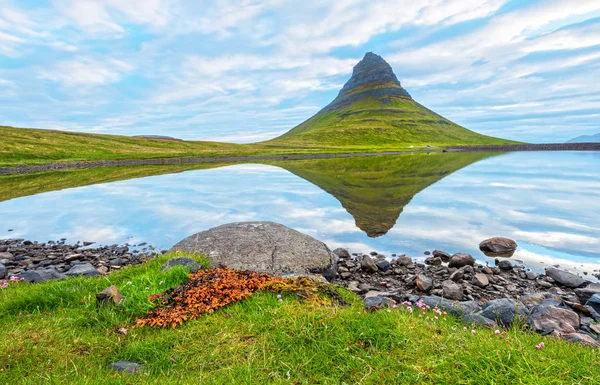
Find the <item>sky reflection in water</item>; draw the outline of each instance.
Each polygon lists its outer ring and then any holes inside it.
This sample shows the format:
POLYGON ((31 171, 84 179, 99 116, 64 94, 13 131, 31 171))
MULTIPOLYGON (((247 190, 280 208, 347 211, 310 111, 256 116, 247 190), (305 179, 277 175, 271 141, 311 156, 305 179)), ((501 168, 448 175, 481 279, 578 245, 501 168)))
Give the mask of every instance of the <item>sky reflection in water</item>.
POLYGON ((478 250, 478 242, 492 236, 505 236, 515 239, 521 247, 512 259, 519 259, 535 270, 554 264, 591 272, 600 267, 600 225, 598 221, 600 194, 600 154, 585 152, 551 153, 529 152, 488 157, 462 168, 477 158, 450 167, 441 153, 433 156, 380 157, 370 161, 364 170, 349 160, 335 160, 329 173, 323 170, 325 160, 284 165, 291 171, 272 165, 247 164, 149 177, 51 192, 0 202, 1 238, 16 237, 42 241, 66 238, 70 241, 94 241, 107 244, 128 242, 133 244, 145 241, 159 248, 168 248, 186 236, 227 222, 268 220, 281 223, 322 240, 332 248, 346 247, 355 252, 378 251, 388 255, 395 253, 423 257, 423 251, 436 248, 452 252, 469 252, 482 261, 492 261, 478 250), (387 224, 382 227, 373 223, 378 217, 387 224), (373 228, 384 235, 373 238, 373 228), (445 167, 438 175, 433 170, 445 167), (316 183, 310 183, 293 172, 316 183), (393 223, 400 210, 400 217, 393 223))

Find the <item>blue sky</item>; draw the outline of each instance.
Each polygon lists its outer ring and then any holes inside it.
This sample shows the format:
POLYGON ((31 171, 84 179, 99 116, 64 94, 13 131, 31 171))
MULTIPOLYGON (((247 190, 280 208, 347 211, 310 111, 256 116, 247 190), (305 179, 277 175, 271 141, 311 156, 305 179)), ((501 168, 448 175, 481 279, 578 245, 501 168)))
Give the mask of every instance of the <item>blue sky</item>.
POLYGON ((533 142, 562 142, 578 135, 600 133, 600 1, 414 0, 322 0, 318 1, 248 0, 127 0, 0 0, 0 124, 114 134, 163 134, 187 139, 247 142, 268 139, 281 134, 312 115, 334 98, 366 51, 379 53, 391 64, 400 81, 417 101, 465 127, 490 135, 533 142))

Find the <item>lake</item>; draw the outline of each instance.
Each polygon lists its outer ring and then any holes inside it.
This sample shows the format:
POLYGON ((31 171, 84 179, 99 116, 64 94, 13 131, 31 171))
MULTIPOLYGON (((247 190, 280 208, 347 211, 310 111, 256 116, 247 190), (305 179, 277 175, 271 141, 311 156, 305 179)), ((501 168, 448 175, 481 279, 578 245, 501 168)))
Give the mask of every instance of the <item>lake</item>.
POLYGON ((523 262, 536 272, 551 265, 592 273, 600 268, 600 152, 522 152, 501 154, 477 153, 440 153, 352 158, 270 162, 258 164, 214 164, 121 167, 0 176, 0 238, 23 238, 42 242, 66 238, 69 242, 90 241, 105 244, 146 242, 164 250, 191 234, 225 223, 241 221, 272 221, 281 223, 322 240, 331 248, 344 247, 353 252, 377 251, 389 256, 394 253, 424 258, 423 251, 436 249, 470 253, 480 261, 494 262, 479 251, 478 242, 493 236, 509 237, 517 241, 520 247, 512 258, 523 262))

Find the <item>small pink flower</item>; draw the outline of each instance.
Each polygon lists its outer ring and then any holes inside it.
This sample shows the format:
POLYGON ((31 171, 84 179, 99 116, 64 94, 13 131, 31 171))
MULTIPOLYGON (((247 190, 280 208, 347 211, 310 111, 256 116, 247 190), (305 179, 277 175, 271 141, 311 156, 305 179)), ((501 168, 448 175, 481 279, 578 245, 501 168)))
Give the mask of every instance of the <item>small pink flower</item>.
POLYGON ((7 288, 9 284, 8 285, 8 281, 4 280, 2 281, 0 281, 1 282, 2 282, 0 287, 2 288, 0 289, 5 289, 7 288))
POLYGON ((409 313, 413 313, 413 308, 412 307, 408 307, 408 309, 409 313))
POLYGON ((398 306, 395 304, 393 306, 392 304, 392 309, 397 309, 398 306))
POLYGON ((473 330, 471 330, 471 334, 474 335, 476 334, 476 332, 473 328, 473 330))
POLYGON ((16 282, 20 280, 20 278, 16 276, 12 276, 9 278, 10 282, 16 282))
POLYGON ((544 342, 541 342, 541 343, 535 346, 537 350, 539 350, 545 346, 544 342))
POLYGON ((463 331, 467 331, 467 328, 465 327, 463 327, 463 331))
POLYGON ((499 330, 495 330, 495 334, 498 335, 501 333, 499 330))
POLYGON ((282 299, 282 297, 279 293, 277 296, 277 299, 282 299))

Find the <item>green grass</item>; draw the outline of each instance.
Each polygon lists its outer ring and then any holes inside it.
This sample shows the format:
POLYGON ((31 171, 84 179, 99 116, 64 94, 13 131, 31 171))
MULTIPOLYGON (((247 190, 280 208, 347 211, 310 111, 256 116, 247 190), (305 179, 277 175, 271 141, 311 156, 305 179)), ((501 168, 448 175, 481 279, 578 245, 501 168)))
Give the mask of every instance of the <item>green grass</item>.
POLYGON ((159 267, 169 256, 164 256, 141 266, 129 267, 105 277, 88 279, 78 278, 36 285, 20 284, 0 292, 0 384, 269 384, 596 384, 600 380, 599 351, 512 328, 497 336, 492 330, 477 328, 476 335, 463 331, 463 324, 450 316, 427 320, 404 310, 365 312, 359 299, 349 292, 344 295, 352 304, 344 308, 321 307, 306 304, 285 293, 281 304, 273 293, 260 293, 175 329, 130 329, 134 318, 143 314, 151 307, 147 295, 181 283, 186 278, 183 268, 162 272, 159 267), (126 305, 117 309, 96 308, 94 294, 112 284, 118 286, 127 299, 126 305), (147 371, 140 375, 114 373, 107 369, 108 364, 118 360, 130 360, 146 365, 147 371), (538 351, 534 346, 545 341, 546 347, 538 351), (126 335, 117 332, 121 327, 129 329, 126 335))
MULTIPOLYGON (((458 125, 426 108, 410 98, 398 96, 376 97, 369 96, 350 103, 346 103, 333 108, 327 108, 278 138, 265 142, 270 144, 309 145, 366 146, 372 147, 385 146, 429 145, 437 146, 456 145, 517 143, 512 141, 482 135, 458 125)), ((362 85, 368 89, 377 89, 373 86, 362 85)), ((365 90, 359 89, 351 92, 360 92, 365 90)))

